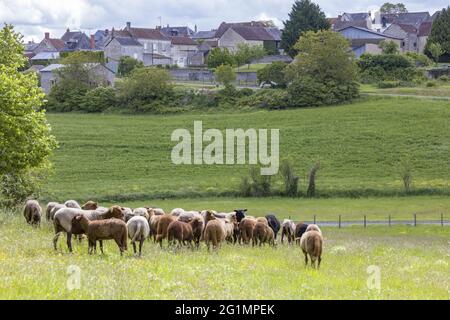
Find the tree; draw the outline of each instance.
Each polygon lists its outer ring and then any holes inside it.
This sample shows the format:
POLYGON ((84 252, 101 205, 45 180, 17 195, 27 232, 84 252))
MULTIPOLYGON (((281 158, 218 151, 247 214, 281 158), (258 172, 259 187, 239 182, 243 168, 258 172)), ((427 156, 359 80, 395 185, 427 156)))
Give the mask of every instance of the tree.
POLYGON ((317 31, 331 28, 330 25, 323 11, 321 11, 320 7, 309 0, 297 0, 294 4, 288 20, 284 22, 284 29, 282 36, 281 46, 291 57, 295 57, 298 52, 294 47, 302 34, 308 31, 317 31))
POLYGON ((40 180, 35 177, 45 177, 48 172, 49 164, 48 157, 56 146, 56 140, 50 133, 50 128, 46 120, 45 111, 40 109, 43 104, 44 95, 37 85, 37 78, 34 73, 24 74, 18 71, 24 64, 22 38, 20 34, 16 33, 11 25, 6 25, 0 31, 0 104, 1 108, 0 117, 0 191, 7 200, 6 205, 13 205, 23 200, 35 192, 40 180))
POLYGON ((388 3, 385 3, 381 6, 380 11, 383 14, 390 14, 407 13, 408 11, 403 3, 392 4, 393 3, 388 3))
POLYGON ((214 74, 215 74, 216 81, 222 84, 226 87, 228 87, 232 85, 232 84, 236 79, 236 74, 233 69, 230 65, 222 65, 218 67, 217 67, 214 74))
POLYGON ((134 103, 141 104, 150 103, 156 100, 161 99, 166 96, 172 96, 173 86, 171 83, 171 77, 168 71, 160 68, 149 67, 147 68, 139 68, 134 70, 129 77, 124 78, 122 82, 117 83, 117 87, 119 96, 125 103, 134 103))
POLYGON ((236 63, 238 67, 239 67, 243 65, 248 64, 248 68, 250 68, 250 64, 252 61, 260 59, 266 55, 266 51, 263 46, 251 45, 244 43, 240 43, 242 44, 238 44, 237 49, 233 56, 236 63))
POLYGON ((358 69, 354 55, 349 48, 350 42, 340 34, 330 30, 324 30, 316 32, 309 31, 304 34, 295 46, 299 53, 293 62, 286 69, 286 79, 289 84, 288 91, 292 106, 302 106, 338 103, 349 100, 357 96, 359 91, 357 82, 358 78, 358 69), (303 101, 306 103, 299 103, 303 101))
POLYGON ((441 45, 437 43, 432 43, 428 45, 428 50, 431 55, 436 63, 438 63, 440 58, 444 52, 442 49, 441 45))
POLYGON ((439 44, 445 55, 450 55, 450 7, 447 7, 447 9, 443 8, 434 21, 428 38, 426 46, 425 51, 428 55, 431 55, 429 48, 431 44, 439 44))
POLYGON ((133 57, 128 56, 124 56, 120 58, 118 69, 118 74, 123 77, 130 75, 134 69, 139 68, 143 68, 144 66, 143 62, 133 58, 133 57))
POLYGON ((379 47, 382 51, 383 54, 398 54, 399 52, 399 46, 393 41, 388 41, 384 40, 379 43, 379 47))
POLYGON ((276 83, 276 87, 286 87, 286 84, 284 72, 288 65, 284 62, 280 61, 276 61, 272 63, 257 71, 257 76, 259 83, 267 82, 272 83, 276 83))
POLYGON ((207 66, 212 69, 218 67, 222 65, 228 65, 232 66, 234 64, 234 60, 233 56, 229 51, 227 48, 213 48, 207 57, 207 66))

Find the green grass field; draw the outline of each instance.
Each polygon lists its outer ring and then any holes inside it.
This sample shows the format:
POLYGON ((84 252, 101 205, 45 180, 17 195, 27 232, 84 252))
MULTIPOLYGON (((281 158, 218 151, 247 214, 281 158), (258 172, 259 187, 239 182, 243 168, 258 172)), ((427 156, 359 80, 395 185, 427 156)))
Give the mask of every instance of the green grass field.
MULTIPOLYGON (((450 167, 449 154, 450 132, 449 128, 450 110, 446 101, 439 101, 398 98, 371 98, 348 105, 280 111, 256 111, 200 114, 194 113, 169 116, 148 115, 136 116, 119 115, 49 114, 48 119, 61 146, 51 159, 54 165, 54 173, 45 187, 43 200, 64 200, 68 198, 110 200, 144 200, 158 197, 204 195, 214 196, 221 193, 236 192, 243 176, 248 174, 249 167, 245 165, 224 166, 192 165, 175 166, 170 160, 171 152, 176 143, 171 141, 171 133, 178 128, 186 128, 192 132, 194 121, 202 120, 204 128, 232 129, 241 128, 280 128, 280 158, 289 157, 294 161, 296 170, 301 179, 300 188, 305 192, 307 172, 316 161, 322 162, 317 181, 318 193, 323 195, 344 196, 361 193, 390 194, 402 192, 401 162, 411 163, 414 190, 436 190, 441 193, 449 190, 450 167)), ((274 188, 279 189, 282 181, 274 180, 274 188)))
POLYGON ((424 85, 416 87, 403 87, 393 88, 381 89, 376 86, 372 85, 361 85, 361 92, 364 93, 388 94, 405 95, 427 96, 447 98, 450 98, 450 85, 446 84, 439 84, 435 87, 427 87, 424 85))
POLYGON ((322 266, 319 272, 303 266, 304 260, 299 248, 280 244, 275 248, 266 247, 256 248, 224 245, 218 253, 208 254, 204 246, 198 251, 192 252, 185 248, 180 251, 162 250, 151 242, 145 242, 142 259, 134 258, 130 250, 122 259, 114 242, 107 242, 105 247, 106 255, 88 256, 86 240, 74 246, 74 253, 68 255, 64 241, 60 241, 60 249, 57 254, 52 250, 51 240, 53 235, 51 226, 45 222, 39 230, 28 227, 20 216, 9 217, 2 213, 0 217, 0 299, 217 299, 221 300, 232 299, 449 299, 450 286, 448 240, 450 236, 450 229, 446 227, 371 227, 367 229, 356 227, 343 229, 323 228, 325 242, 322 266), (380 291, 367 289, 368 266, 378 266, 380 273, 380 291), (74 284, 72 271, 74 266, 80 270, 80 289, 70 290, 67 284, 74 284))

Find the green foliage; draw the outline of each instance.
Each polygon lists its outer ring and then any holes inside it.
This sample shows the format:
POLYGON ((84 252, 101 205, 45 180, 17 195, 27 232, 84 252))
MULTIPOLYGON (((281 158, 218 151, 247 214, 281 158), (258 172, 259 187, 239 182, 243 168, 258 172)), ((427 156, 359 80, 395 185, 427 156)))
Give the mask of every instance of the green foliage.
POLYGON ((296 57, 298 50, 295 46, 302 34, 308 31, 317 31, 331 28, 330 25, 324 13, 317 4, 312 3, 310 0, 296 0, 293 6, 292 10, 289 14, 289 19, 284 22, 284 29, 282 35, 281 47, 292 57, 296 57))
POLYGON ((216 81, 226 86, 229 86, 236 81, 236 74, 233 69, 230 65, 219 65, 221 66, 217 67, 214 73, 216 81))
POLYGON ((285 109, 289 106, 288 99, 288 95, 286 90, 278 89, 262 89, 264 90, 259 90, 253 95, 249 97, 245 97, 240 99, 238 103, 241 107, 248 108, 257 108, 273 110, 285 109))
POLYGON ((62 58, 67 63, 71 63, 71 60, 74 59, 76 63, 78 61, 82 61, 85 63, 105 63, 106 61, 103 51, 77 51, 75 52, 61 52, 60 54, 60 58, 62 58))
POLYGON ((388 55, 398 54, 399 52, 399 48, 398 44, 393 41, 388 41, 384 40, 380 42, 378 46, 382 50, 382 54, 390 54, 388 55))
POLYGON ((250 68, 250 64, 252 61, 260 59, 266 55, 267 53, 263 46, 250 45, 246 43, 240 43, 242 44, 238 44, 237 49, 233 56, 234 60, 238 67, 247 64, 248 64, 250 68))
POLYGON ((425 51, 428 54, 430 54, 430 45, 434 43, 440 45, 442 50, 443 50, 443 54, 450 55, 450 7, 442 9, 434 21, 431 29, 430 34, 427 40, 425 51))
POLYGON ((222 65, 228 65, 232 66, 234 64, 234 60, 233 56, 229 51, 227 48, 213 48, 207 57, 206 61, 208 68, 214 69, 222 65))
POLYGON ((276 61, 269 64, 262 69, 258 70, 257 75, 258 81, 260 84, 264 82, 272 82, 277 84, 277 87, 286 88, 286 83, 285 76, 284 72, 287 66, 286 62, 276 61))
POLYGON ((143 62, 133 58, 133 57, 128 56, 124 56, 120 58, 118 69, 118 75, 123 76, 121 77, 129 76, 135 68, 143 68, 144 66, 143 62))
POLYGON ((50 128, 46 121, 45 111, 39 110, 43 103, 44 95, 37 85, 37 78, 35 74, 24 74, 18 71, 24 65, 24 60, 19 55, 24 53, 20 42, 21 36, 15 32, 12 26, 6 25, 0 32, 0 104, 1 108, 0 117, 0 177, 1 181, 0 192, 9 199, 7 204, 19 202, 25 197, 31 195, 37 187, 33 179, 25 179, 25 177, 35 176, 34 173, 49 167, 48 157, 56 146, 56 140, 50 133, 50 128), (31 183, 19 191, 22 181, 27 181, 31 183), (13 192, 15 187, 18 193, 13 192))
POLYGON ((116 95, 115 89, 111 87, 99 87, 94 89, 87 92, 82 99, 79 110, 85 112, 90 113, 103 112, 110 108, 114 108, 116 106, 117 102, 115 95, 116 95))
POLYGON ((123 81, 117 83, 118 96, 122 104, 132 110, 140 112, 147 110, 152 109, 152 104, 159 100, 171 98, 173 91, 173 86, 171 83, 171 77, 168 71, 162 69, 148 67, 150 68, 139 68, 134 70, 130 76, 123 79, 123 81))
POLYGON ((359 95, 359 88, 356 82, 358 79, 358 70, 353 53, 348 50, 349 44, 348 40, 338 33, 328 30, 315 32, 309 31, 302 36, 295 47, 300 52, 294 61, 286 68, 286 78, 290 83, 288 89, 290 104, 297 107, 339 103, 355 98, 359 95))
POLYGON ((433 60, 437 63, 439 62, 439 58, 441 57, 444 52, 444 51, 439 43, 430 43, 429 45, 428 43, 427 49, 430 54, 433 58, 433 60))
POLYGON ((377 83, 383 81, 396 81, 396 80, 413 82, 416 79, 420 79, 424 77, 422 72, 415 67, 411 59, 404 55, 394 54, 385 54, 379 55, 363 54, 358 61, 358 65, 361 73, 361 79, 363 83, 377 83))
POLYGON ((392 4, 387 2, 382 5, 380 9, 380 12, 384 14, 390 14, 407 13, 408 11, 406 7, 403 3, 392 4))
POLYGON ((414 52, 406 52, 405 55, 410 59, 416 67, 424 67, 432 65, 432 61, 424 54, 422 54, 414 52))
POLYGON ((435 87, 437 86, 437 82, 435 81, 427 81, 426 83, 426 87, 435 87))
POLYGON ((398 81, 382 81, 378 83, 378 87, 383 89, 384 88, 395 88, 400 86, 401 84, 401 82, 397 80, 398 81))
POLYGON ((289 159, 285 159, 281 162, 280 169, 280 175, 282 176, 284 184, 284 190, 283 192, 285 196, 293 197, 297 197, 299 193, 298 191, 299 179, 299 178, 295 173, 294 167, 289 159))

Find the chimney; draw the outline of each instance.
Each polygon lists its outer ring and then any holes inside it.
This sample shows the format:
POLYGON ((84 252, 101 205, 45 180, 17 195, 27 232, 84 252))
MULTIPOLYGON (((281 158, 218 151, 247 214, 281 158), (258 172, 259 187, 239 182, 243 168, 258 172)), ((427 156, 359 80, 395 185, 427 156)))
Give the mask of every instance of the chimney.
POLYGON ((51 33, 47 32, 45 34, 45 39, 50 39, 50 34, 51 33))
POLYGON ((111 31, 111 37, 114 38, 115 32, 115 28, 113 27, 111 31))
POLYGON ((65 31, 70 32, 70 28, 66 28, 68 29, 65 31))
POLYGON ((131 27, 131 22, 127 22, 126 25, 127 25, 126 28, 127 31, 130 31, 131 27))
POLYGON ((170 27, 168 23, 167 26, 168 29, 170 27))
POLYGON ((90 37, 90 49, 93 50, 95 49, 95 37, 96 36, 92 35, 90 37))
POLYGON ((194 29, 195 33, 199 32, 198 31, 198 28, 196 24, 194 29))

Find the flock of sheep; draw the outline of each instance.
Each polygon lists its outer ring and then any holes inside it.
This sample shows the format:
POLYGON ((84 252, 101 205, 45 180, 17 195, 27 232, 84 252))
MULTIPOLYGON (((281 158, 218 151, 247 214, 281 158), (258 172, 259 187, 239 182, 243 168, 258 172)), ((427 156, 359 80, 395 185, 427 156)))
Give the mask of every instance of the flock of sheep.
MULTIPOLYGON (((57 243, 60 235, 66 232, 68 249, 72 253, 72 235, 78 236, 81 241, 82 234, 87 236, 89 248, 89 255, 97 251, 97 241, 103 254, 103 240, 115 240, 122 256, 127 249, 128 237, 133 245, 134 254, 142 255, 142 247, 146 239, 152 237, 154 242, 159 243, 163 248, 163 241, 167 240, 169 246, 187 247, 199 249, 201 241, 205 242, 207 249, 218 249, 223 242, 245 244, 260 245, 267 244, 275 246, 278 234, 281 228, 281 244, 286 237, 290 245, 295 242, 299 244, 305 256, 305 265, 308 265, 308 256, 310 257, 312 267, 319 268, 321 261, 323 242, 322 232, 317 225, 309 225, 302 223, 295 224, 292 220, 285 220, 280 224, 279 220, 273 215, 256 218, 245 214, 247 210, 235 210, 229 213, 219 213, 213 210, 195 211, 186 211, 180 208, 175 209, 169 214, 158 208, 140 208, 134 209, 115 206, 108 208, 98 206, 97 202, 89 201, 81 207, 75 200, 70 200, 63 204, 52 202, 48 203, 46 210, 46 219, 53 222, 55 233, 53 240, 54 249, 57 250, 57 243), (139 251, 136 250, 139 243, 139 251)), ((38 202, 30 199, 25 205, 24 214, 27 223, 36 226, 40 225, 43 211, 38 202)))

